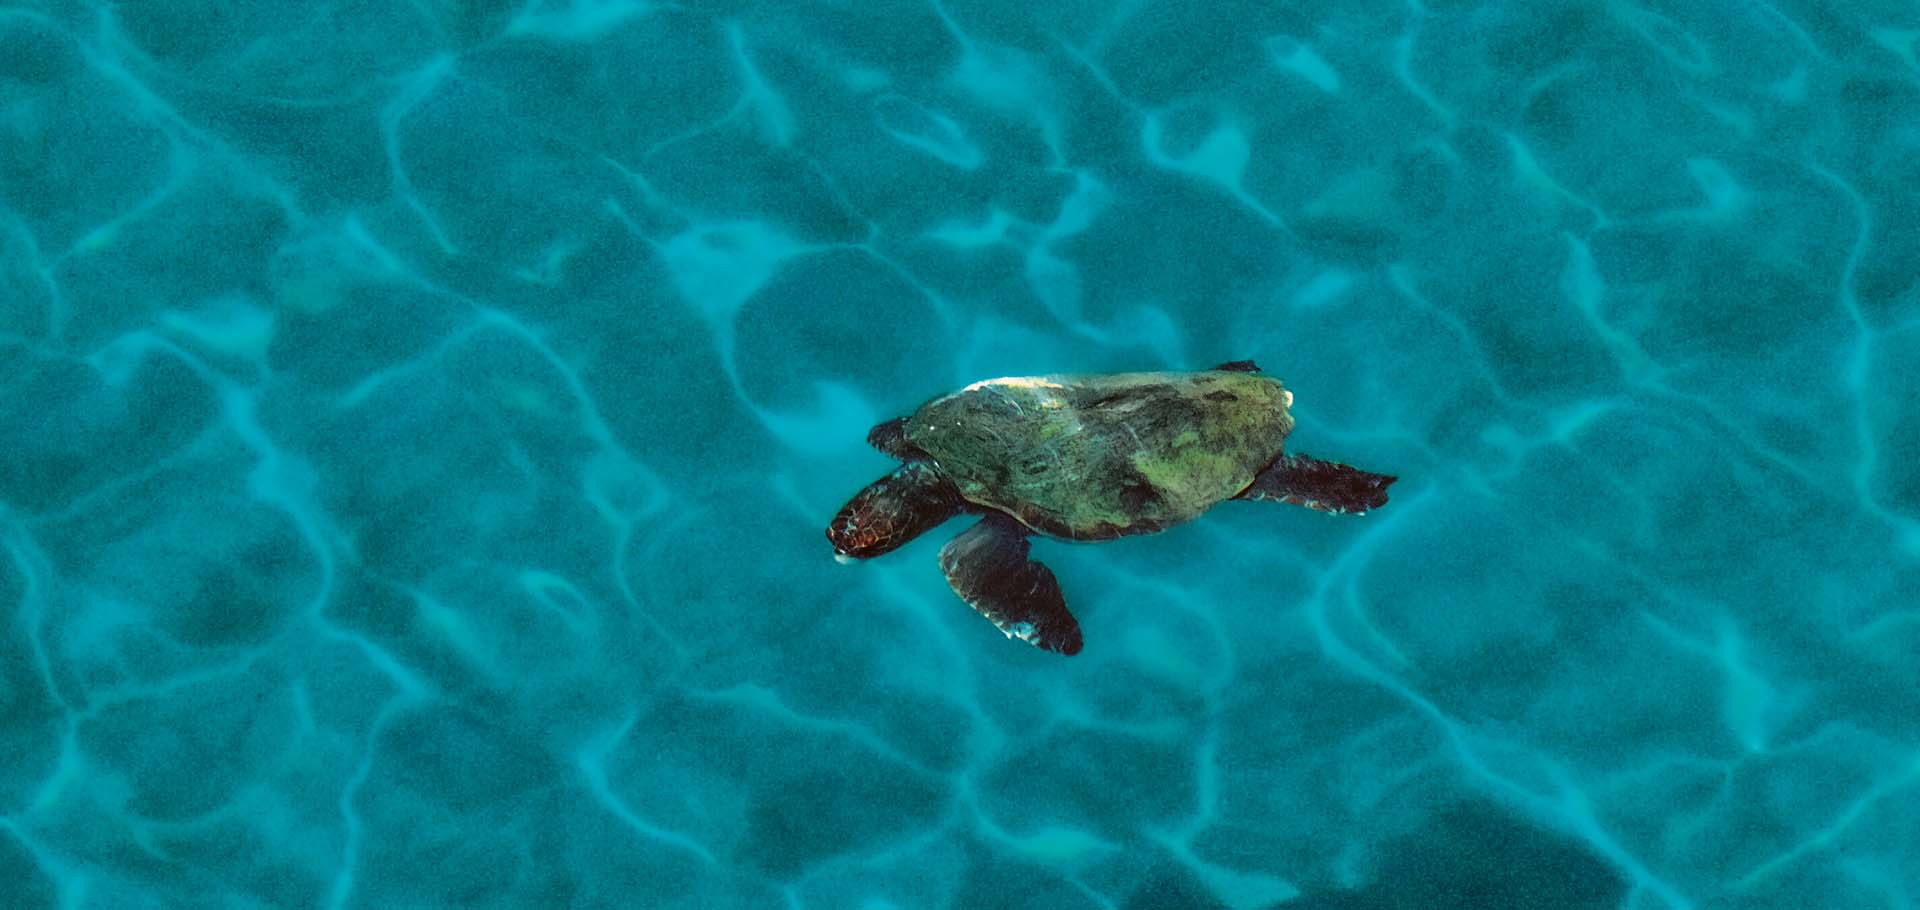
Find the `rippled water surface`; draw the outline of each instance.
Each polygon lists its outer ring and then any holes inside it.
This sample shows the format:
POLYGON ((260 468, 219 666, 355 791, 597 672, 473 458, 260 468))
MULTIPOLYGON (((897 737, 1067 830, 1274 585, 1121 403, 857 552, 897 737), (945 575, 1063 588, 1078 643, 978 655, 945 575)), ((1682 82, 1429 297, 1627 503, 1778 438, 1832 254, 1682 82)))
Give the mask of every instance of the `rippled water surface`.
POLYGON ((1210 908, 1911 908, 1920 889, 1920 9, 1909 2, 991 2, 14 0, 0 10, 0 906, 19 907, 1210 908), (1388 507, 1360 518, 1239 502, 1161 534, 1094 546, 1038 541, 1086 632, 1071 659, 1006 639, 948 592, 936 556, 958 521, 872 563, 837 566, 821 531, 842 501, 893 464, 862 443, 868 426, 977 378, 1038 373, 1197 368, 1252 357, 1297 393, 1292 448, 1401 476, 1388 507))

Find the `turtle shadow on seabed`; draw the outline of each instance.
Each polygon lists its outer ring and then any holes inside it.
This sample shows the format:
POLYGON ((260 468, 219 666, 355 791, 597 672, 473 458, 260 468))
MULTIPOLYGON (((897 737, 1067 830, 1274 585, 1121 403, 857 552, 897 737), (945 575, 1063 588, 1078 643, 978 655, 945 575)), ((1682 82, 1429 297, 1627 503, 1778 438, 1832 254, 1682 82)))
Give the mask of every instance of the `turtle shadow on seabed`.
MULTIPOLYGON (((1381 845, 1361 887, 1309 886, 1298 896, 1265 910, 1611 910, 1620 906, 1628 884, 1605 860, 1582 848, 1578 842, 1522 821, 1489 802, 1469 801, 1456 804, 1431 817, 1421 829, 1381 845)), ((1160 910, 1168 908, 1223 910, 1227 907, 1191 876, 1174 873, 1158 877, 1128 897, 1122 910, 1160 910)))
POLYGON ((1609 910, 1620 906, 1628 884, 1606 861, 1581 847, 1578 842, 1527 823, 1487 802, 1464 802, 1437 813, 1420 831, 1386 843, 1369 885, 1357 890, 1310 892, 1284 905, 1286 910, 1609 910))

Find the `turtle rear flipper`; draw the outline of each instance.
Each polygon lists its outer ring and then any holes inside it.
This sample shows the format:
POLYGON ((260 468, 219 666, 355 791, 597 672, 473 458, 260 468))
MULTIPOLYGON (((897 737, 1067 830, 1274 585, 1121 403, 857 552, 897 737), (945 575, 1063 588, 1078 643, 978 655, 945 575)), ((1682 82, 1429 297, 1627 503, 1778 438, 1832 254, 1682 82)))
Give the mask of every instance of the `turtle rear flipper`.
POLYGON ((1371 473, 1343 464, 1318 460, 1302 455, 1283 455, 1258 474, 1250 486, 1234 498, 1251 501, 1281 501, 1333 513, 1362 514, 1387 503, 1387 489, 1398 477, 1371 473))
POLYGON ((1004 514, 992 513, 945 545, 940 554, 941 567, 955 593, 1009 637, 1022 639, 1042 649, 1068 655, 1077 654, 1083 647, 1081 628, 1067 608, 1055 576, 1043 565, 1028 558, 1030 545, 1025 528, 1004 514))

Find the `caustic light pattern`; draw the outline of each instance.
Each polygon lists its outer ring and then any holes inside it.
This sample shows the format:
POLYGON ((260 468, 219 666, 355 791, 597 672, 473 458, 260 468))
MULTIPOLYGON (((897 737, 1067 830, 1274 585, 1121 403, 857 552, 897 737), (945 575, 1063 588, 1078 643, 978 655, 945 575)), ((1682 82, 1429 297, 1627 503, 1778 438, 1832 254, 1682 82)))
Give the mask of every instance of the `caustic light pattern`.
POLYGON ((1920 897, 1920 476, 1920 17, 1910 2, 1107 2, 632 0, 11 1, 0 6, 0 895, 5 907, 1289 908, 1907 908, 1920 897), (1251 357, 1296 393, 1294 447, 1400 476, 1391 506, 1358 519, 1234 502, 1166 533, 1093 546, 1036 541, 1088 633, 1071 661, 1008 640, 952 597, 936 563, 945 527, 872 564, 837 566, 820 532, 847 495, 889 468, 863 435, 935 394, 990 376, 1187 369, 1251 357))

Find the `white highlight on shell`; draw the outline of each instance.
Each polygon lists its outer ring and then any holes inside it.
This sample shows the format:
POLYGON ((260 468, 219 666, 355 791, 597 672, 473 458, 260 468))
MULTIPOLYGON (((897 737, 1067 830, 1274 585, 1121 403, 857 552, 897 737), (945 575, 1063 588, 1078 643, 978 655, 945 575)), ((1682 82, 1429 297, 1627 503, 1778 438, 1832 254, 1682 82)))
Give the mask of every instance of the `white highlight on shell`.
POLYGON ((966 386, 962 391, 971 391, 990 386, 996 386, 1020 388, 1036 388, 1061 389, 1062 385, 1045 377, 1006 377, 979 381, 966 386))
POLYGON ((1008 638, 1018 638, 1031 643, 1037 643, 1038 631, 1032 622, 1022 621, 1008 624, 1001 629, 1008 638))

